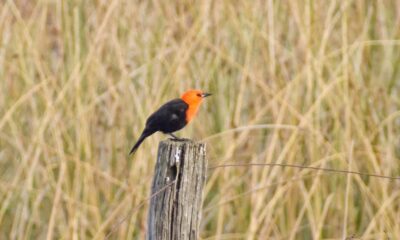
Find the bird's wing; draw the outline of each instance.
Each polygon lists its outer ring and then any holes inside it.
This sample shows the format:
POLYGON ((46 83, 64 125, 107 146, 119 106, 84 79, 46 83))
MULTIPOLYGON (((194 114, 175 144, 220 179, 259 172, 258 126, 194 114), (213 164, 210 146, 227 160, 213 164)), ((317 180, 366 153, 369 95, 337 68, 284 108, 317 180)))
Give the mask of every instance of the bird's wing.
POLYGON ((186 110, 188 109, 188 105, 181 99, 177 98, 170 101, 161 106, 160 108, 149 117, 146 123, 146 127, 156 128, 157 126, 161 126, 165 124, 170 124, 174 122, 185 120, 186 116, 186 110))

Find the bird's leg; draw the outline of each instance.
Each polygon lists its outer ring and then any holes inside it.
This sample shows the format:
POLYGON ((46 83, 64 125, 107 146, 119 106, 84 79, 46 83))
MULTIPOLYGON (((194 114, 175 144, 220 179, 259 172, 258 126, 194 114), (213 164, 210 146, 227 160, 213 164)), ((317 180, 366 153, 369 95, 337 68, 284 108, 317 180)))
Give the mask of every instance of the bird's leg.
POLYGON ((170 133, 166 133, 172 137, 172 140, 180 141, 184 141, 188 139, 182 138, 180 138, 175 135, 176 134, 170 133))
POLYGON ((181 140, 181 138, 177 137, 175 134, 171 133, 166 133, 172 137, 172 139, 177 140, 181 140))

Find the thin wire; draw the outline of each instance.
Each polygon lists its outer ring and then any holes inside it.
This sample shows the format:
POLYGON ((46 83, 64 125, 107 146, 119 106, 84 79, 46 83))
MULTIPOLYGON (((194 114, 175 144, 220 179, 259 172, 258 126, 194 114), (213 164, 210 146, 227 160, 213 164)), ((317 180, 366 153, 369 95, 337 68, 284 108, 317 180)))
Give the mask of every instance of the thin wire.
POLYGON ((319 170, 329 172, 348 174, 354 174, 362 176, 366 176, 394 180, 400 180, 400 177, 396 177, 381 175, 369 173, 341 170, 328 168, 314 167, 310 166, 306 166, 291 164, 269 163, 239 163, 235 164, 230 164, 218 165, 210 167, 207 169, 213 170, 218 168, 235 167, 239 167, 260 166, 272 166, 287 167, 305 169, 319 170))
POLYGON ((173 180, 173 181, 169 183, 156 192, 154 193, 149 197, 145 199, 139 204, 134 208, 129 211, 125 216, 126 217, 121 218, 118 222, 113 225, 110 231, 105 237, 105 238, 103 239, 108 240, 111 235, 116 231, 118 227, 130 217, 134 212, 140 208, 146 203, 154 197, 166 190, 169 187, 177 181, 175 180, 173 180))
MULTIPOLYGON (((316 167, 291 164, 269 163, 237 163, 235 164, 227 164, 219 165, 208 167, 209 170, 214 170, 219 168, 236 167, 251 167, 256 166, 260 167, 260 166, 264 167, 269 166, 289 167, 293 168, 306 169, 318 170, 328 172, 340 173, 345 174, 353 174, 361 176, 366 176, 379 178, 393 180, 400 180, 400 177, 395 177, 362 172, 350 171, 336 169, 316 167)), ((121 218, 118 222, 113 225, 111 231, 106 235, 105 239, 108 240, 109 238, 123 222, 127 220, 133 213, 145 204, 145 203, 164 191, 173 184, 176 182, 174 180, 144 200, 141 203, 131 210, 129 212, 125 217, 121 218)))

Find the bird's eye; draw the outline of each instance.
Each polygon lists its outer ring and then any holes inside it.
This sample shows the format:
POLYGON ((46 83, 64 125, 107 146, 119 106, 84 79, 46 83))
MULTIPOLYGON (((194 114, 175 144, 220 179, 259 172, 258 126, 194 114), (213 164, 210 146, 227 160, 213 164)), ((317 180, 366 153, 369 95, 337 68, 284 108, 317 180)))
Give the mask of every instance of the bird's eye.
POLYGON ((199 97, 201 97, 201 94, 199 93, 196 95, 199 97))

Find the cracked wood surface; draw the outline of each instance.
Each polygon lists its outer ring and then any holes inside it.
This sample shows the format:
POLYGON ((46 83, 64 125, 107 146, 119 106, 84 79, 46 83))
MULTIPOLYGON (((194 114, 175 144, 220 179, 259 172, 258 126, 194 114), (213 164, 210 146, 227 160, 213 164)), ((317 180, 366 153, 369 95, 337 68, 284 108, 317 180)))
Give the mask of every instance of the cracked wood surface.
POLYGON ((151 194, 155 194, 150 201, 147 236, 147 240, 193 240, 198 238, 201 212, 203 186, 204 186, 206 175, 206 147, 204 143, 195 142, 190 140, 178 141, 168 139, 159 144, 158 154, 153 179, 151 194), (169 183, 171 186, 165 188, 169 183))

